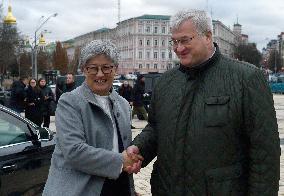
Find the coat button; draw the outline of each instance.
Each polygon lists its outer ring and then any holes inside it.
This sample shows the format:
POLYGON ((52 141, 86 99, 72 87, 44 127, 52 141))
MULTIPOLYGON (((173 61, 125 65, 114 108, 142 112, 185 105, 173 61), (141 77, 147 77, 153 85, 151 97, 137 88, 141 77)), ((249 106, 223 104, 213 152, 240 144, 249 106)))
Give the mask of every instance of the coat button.
POLYGON ((119 119, 120 114, 118 111, 117 116, 119 119))

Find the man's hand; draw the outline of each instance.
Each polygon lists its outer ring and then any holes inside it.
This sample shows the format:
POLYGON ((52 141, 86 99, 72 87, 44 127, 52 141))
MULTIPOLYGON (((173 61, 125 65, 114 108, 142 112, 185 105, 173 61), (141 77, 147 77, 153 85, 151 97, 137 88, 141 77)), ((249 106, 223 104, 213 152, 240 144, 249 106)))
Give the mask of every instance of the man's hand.
POLYGON ((145 159, 139 154, 139 150, 138 147, 134 146, 131 146, 126 149, 128 150, 123 151, 122 156, 123 154, 123 170, 130 174, 133 173, 137 173, 139 172, 141 168, 142 162, 145 159))

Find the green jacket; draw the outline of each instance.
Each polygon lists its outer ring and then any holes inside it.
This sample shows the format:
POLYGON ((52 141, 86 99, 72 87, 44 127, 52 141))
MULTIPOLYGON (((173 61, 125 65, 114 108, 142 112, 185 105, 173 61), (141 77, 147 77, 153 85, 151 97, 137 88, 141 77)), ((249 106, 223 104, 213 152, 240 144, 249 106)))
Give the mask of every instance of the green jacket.
POLYGON ((213 57, 201 66, 188 70, 181 66, 163 74, 154 89, 149 114, 148 124, 132 143, 139 148, 142 155, 145 159, 143 166, 147 165, 157 155, 157 160, 154 164, 151 179, 151 187, 153 196, 157 195, 164 196, 209 196, 253 195, 258 196, 264 195, 271 196, 277 195, 280 169, 280 150, 279 137, 276 116, 271 93, 261 71, 252 65, 222 56, 217 49, 213 57))

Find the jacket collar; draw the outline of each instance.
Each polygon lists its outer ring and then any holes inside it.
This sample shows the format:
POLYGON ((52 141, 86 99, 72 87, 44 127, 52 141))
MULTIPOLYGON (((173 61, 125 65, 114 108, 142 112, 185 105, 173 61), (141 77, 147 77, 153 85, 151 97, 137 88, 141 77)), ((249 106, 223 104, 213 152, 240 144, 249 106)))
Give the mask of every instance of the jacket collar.
POLYGON ((189 80, 193 80, 197 78, 201 73, 209 68, 217 62, 220 56, 220 53, 218 45, 214 42, 215 51, 213 55, 209 59, 202 63, 198 65, 191 67, 187 67, 181 64, 180 63, 179 70, 182 72, 188 75, 189 76, 189 80))

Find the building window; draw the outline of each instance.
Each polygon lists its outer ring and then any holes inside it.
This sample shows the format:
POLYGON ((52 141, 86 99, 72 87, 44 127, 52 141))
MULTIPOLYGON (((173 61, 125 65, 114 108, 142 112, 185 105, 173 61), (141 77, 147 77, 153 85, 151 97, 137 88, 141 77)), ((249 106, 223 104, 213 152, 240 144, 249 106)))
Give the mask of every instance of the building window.
POLYGON ((158 40, 154 40, 154 46, 158 46, 158 40))
POLYGON ((150 68, 150 64, 146 64, 146 68, 149 69, 150 68))
POLYGON ((173 53, 169 52, 169 59, 172 59, 172 54, 173 53))
POLYGON ((139 69, 142 69, 142 64, 139 64, 139 69))
POLYGON ((154 59, 157 59, 158 57, 158 52, 154 52, 154 59))
POLYGON ((139 59, 142 59, 142 51, 139 51, 138 56, 139 59))
POLYGON ((150 60, 150 52, 148 50, 146 54, 148 60, 149 58, 150 60))
POLYGON ((158 65, 159 64, 154 64, 154 69, 157 69, 158 65))
POLYGON ((166 27, 162 27, 162 34, 165 34, 166 32, 166 27))
POLYGON ((147 26, 146 29, 146 33, 150 33, 150 26, 147 26))
POLYGON ((143 46, 143 40, 139 40, 139 45, 142 46, 143 46))
POLYGON ((147 40, 146 43, 147 46, 150 46, 150 40, 147 40))
POLYGON ((162 40, 162 46, 165 46, 165 40, 162 40))
POLYGON ((157 34, 158 32, 158 27, 154 27, 154 33, 157 34))
POLYGON ((164 59, 165 59, 165 52, 162 52, 161 54, 161 58, 164 59))

